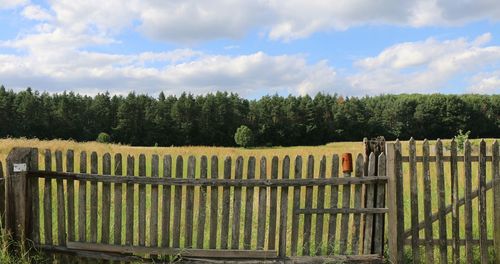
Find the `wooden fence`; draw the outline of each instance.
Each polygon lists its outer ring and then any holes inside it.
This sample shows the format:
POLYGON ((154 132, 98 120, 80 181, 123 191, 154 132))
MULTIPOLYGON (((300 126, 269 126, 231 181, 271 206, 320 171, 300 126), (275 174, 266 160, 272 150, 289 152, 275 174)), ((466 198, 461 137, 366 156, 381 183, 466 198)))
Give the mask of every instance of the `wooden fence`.
POLYGON ((269 163, 265 156, 258 161, 254 157, 233 159, 227 156, 220 164, 218 156, 196 158, 190 155, 185 165, 184 157, 178 155, 174 162, 171 156, 156 156, 126 156, 126 164, 121 154, 111 155, 106 153, 100 158, 94 151, 88 156, 86 152, 79 153, 77 163, 73 151, 51 153, 48 149, 40 156, 37 149, 14 149, 8 157, 7 198, 7 227, 15 236, 32 240, 38 248, 48 251, 66 252, 84 256, 123 260, 122 255, 132 254, 144 258, 238 258, 281 259, 299 256, 316 256, 351 255, 350 260, 380 260, 384 250, 384 214, 389 210, 384 207, 386 178, 385 173, 385 154, 369 157, 367 175, 364 175, 364 156, 357 155, 353 171, 350 154, 343 157, 342 169, 337 154, 328 159, 323 156, 318 162, 310 155, 305 161, 298 155, 292 163, 288 155, 281 160, 274 156, 269 163), (43 169, 39 168, 39 156, 43 158, 43 169), (24 195, 25 199, 12 198, 24 195))

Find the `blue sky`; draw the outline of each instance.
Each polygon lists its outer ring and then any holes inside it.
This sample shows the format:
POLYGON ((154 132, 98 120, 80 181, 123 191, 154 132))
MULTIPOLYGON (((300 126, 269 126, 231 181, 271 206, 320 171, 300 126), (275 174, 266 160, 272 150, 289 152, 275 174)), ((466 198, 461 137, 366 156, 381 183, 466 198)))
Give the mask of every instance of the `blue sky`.
POLYGON ((47 92, 73 91, 90 95, 106 91, 115 94, 125 94, 131 91, 156 95, 162 90, 167 94, 178 94, 185 92, 203 94, 219 90, 238 93, 246 98, 257 98, 266 94, 297 95, 323 93, 335 93, 348 96, 358 96, 394 93, 500 93, 500 2, 495 0, 459 1, 340 0, 336 1, 312 0, 286 0, 138 1, 98 0, 80 1, 66 0, 52 1, 0 0, 0 76, 0 83, 11 89, 18 90, 28 87, 47 92))

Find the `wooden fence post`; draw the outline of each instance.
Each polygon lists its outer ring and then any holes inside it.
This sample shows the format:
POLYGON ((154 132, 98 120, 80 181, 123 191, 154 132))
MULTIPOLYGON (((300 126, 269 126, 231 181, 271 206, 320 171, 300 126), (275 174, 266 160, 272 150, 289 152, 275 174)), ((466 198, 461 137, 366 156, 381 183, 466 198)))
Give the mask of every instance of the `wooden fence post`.
POLYGON ((31 233, 30 219, 31 205, 31 200, 28 185, 29 182, 27 176, 30 166, 32 148, 14 148, 9 154, 7 158, 7 172, 5 180, 6 182, 6 193, 5 197, 6 207, 6 229, 15 241, 24 243, 31 233))
POLYGON ((492 147, 492 165, 493 163, 492 169, 494 181, 494 209, 493 207, 494 215, 494 239, 495 259, 495 263, 500 263, 500 160, 499 153, 500 151, 498 141, 495 141, 492 147))
POLYGON ((388 178, 387 201, 386 203, 389 209, 388 216, 388 239, 389 259, 391 263, 403 263, 404 251, 404 240, 403 236, 404 228, 403 188, 401 148, 399 142, 395 143, 387 143, 387 174, 388 178))

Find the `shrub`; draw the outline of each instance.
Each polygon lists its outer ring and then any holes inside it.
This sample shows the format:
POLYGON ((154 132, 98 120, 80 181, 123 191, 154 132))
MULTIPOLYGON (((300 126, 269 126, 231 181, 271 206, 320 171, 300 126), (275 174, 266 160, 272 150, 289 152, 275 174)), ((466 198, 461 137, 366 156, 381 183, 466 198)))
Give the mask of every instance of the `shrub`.
POLYGON ((241 125, 237 130, 234 137, 236 144, 242 147, 246 147, 244 148, 251 146, 253 142, 253 134, 251 130, 251 129, 244 125, 241 125))
POLYGON ((458 132, 458 133, 454 138, 457 144, 457 147, 459 151, 463 151, 464 147, 464 142, 468 139, 471 132, 469 131, 465 132, 464 134, 461 128, 458 132))
POLYGON ((103 132, 99 133, 99 134, 96 140, 96 141, 100 143, 109 143, 111 142, 111 138, 110 135, 104 132, 103 132))

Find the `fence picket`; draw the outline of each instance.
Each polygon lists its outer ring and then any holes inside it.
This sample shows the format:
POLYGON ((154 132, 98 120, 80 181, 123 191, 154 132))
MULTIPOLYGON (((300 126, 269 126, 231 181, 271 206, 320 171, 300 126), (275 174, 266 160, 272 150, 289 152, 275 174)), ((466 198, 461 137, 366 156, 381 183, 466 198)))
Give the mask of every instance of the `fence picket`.
MULTIPOLYGON (((303 242, 303 246, 302 255, 310 255, 311 241, 310 243, 311 233, 311 228, 312 214, 304 214, 304 223, 303 242)), ((312 209, 313 191, 313 186, 306 186, 305 209, 312 209)), ((314 176, 314 157, 311 155, 308 156, 307 173, 307 178, 311 180, 314 176)))
MULTIPOLYGON (((278 248, 279 246, 278 255, 281 259, 286 257, 287 241, 287 226, 288 204, 288 187, 284 186, 285 187, 281 187, 280 213, 279 239, 278 248)), ((282 179, 289 179, 290 169, 290 160, 289 156, 285 156, 283 160, 282 169, 282 179)))
MULTIPOLYGON (((251 247, 252 233, 253 211, 254 191, 254 187, 246 187, 246 195, 245 212, 244 235, 244 249, 250 249, 251 247)), ((251 156, 248 160, 247 179, 255 179, 255 157, 251 156)))
MULTIPOLYGON (((495 184, 493 196, 494 198, 493 204, 494 202, 493 212, 494 218, 493 225, 493 235, 495 251, 495 263, 500 263, 500 184, 495 184)), ((492 145, 492 179, 496 181, 497 183, 500 182, 500 158, 499 151, 500 153, 499 145, 496 139, 492 145)))
MULTIPOLYGON (((67 182, 67 235, 68 241, 75 241, 75 209, 74 190, 75 192, 74 183, 74 179, 68 179, 67 182)), ((70 172, 74 172, 74 151, 70 149, 66 153, 66 171, 72 173, 70 172)), ((36 217, 33 219, 37 219, 36 217)))
MULTIPOLYGON (((186 186, 186 199, 185 222, 185 248, 192 248, 193 232, 194 199, 194 186, 186 186)), ((188 160, 187 169, 187 178, 194 179, 196 160, 194 156, 189 156, 188 160)))
MULTIPOLYGON (((52 230, 52 179, 45 179, 44 188, 44 198, 43 202, 44 206, 44 227, 45 245, 53 245, 52 230)), ((46 148, 45 153, 45 171, 52 171, 52 158, 50 150, 46 148)))
MULTIPOLYGON (((339 245, 339 254, 343 254, 342 255, 346 254, 347 248, 348 229, 350 214, 346 213, 342 213, 341 218, 341 225, 339 245)), ((350 206, 351 185, 343 185, 342 188, 342 208, 349 208, 350 206)), ((344 172, 343 175, 344 178, 348 178, 351 177, 351 172, 344 172)))
MULTIPOLYGON (((31 209, 32 223, 32 227, 31 238, 35 244, 40 244, 40 209, 39 204, 40 206, 39 178, 33 177, 30 181, 32 204, 31 209)), ((30 168, 34 170, 39 170, 39 156, 38 149, 33 148, 31 154, 30 163, 30 168)), ((5 203, 0 202, 0 228, 4 228, 5 218, 5 203)), ((5 196, 5 184, 0 182, 0 200, 5 196)), ((0 163, 0 179, 4 179, 3 170, 1 160, 0 163)))
POLYGON ((478 168, 479 186, 479 197, 478 195, 479 203, 479 208, 478 212, 479 222, 479 231, 480 247, 481 263, 489 263, 488 256, 487 234, 486 211, 486 149, 486 142, 483 140, 481 140, 479 148, 479 164, 478 168))
MULTIPOLYGON (((264 249, 265 237, 266 218, 267 200, 267 187, 259 187, 259 198, 258 205, 259 203, 258 214, 257 240, 257 249, 260 250, 264 249)), ((260 161, 260 179, 267 179, 267 167, 266 158, 262 157, 260 161)), ((292 237, 292 248, 294 244, 292 237)), ((293 228, 292 233, 293 235, 293 228)))
MULTIPOLYGON (((221 231, 220 240, 221 238, 221 249, 227 249, 228 247, 229 224, 229 220, 230 198, 230 186, 224 186, 223 189, 222 208, 221 231)), ((224 176, 223 174, 224 179, 231 179, 231 157, 227 156, 224 161, 224 176)))
MULTIPOLYGON (((210 189, 210 230, 209 249, 216 249, 218 220, 218 194, 219 190, 218 186, 211 186, 210 189)), ((214 155, 211 158, 211 179, 218 179, 218 157, 214 155)))
MULTIPOLYGON (((151 189, 150 216, 150 236, 149 234, 150 239, 149 243, 151 247, 158 247, 158 185, 151 185, 151 189)), ((151 160, 151 178, 159 178, 159 155, 153 154, 151 160)))
MULTIPOLYGON (((231 249, 239 249, 240 227, 241 203, 241 187, 234 187, 233 202, 233 215, 232 230, 231 249)), ((240 155, 236 160, 235 167, 235 179, 242 179, 243 173, 243 159, 240 155)))
POLYGON ((459 201, 458 192, 459 187, 458 182, 457 147, 457 142, 453 139, 450 146, 451 155, 450 162, 451 185, 452 201, 452 229, 453 243, 452 247, 453 251, 452 258, 452 263, 459 263, 460 259, 460 247, 459 218, 459 208, 458 199, 459 201))
MULTIPOLYGON (((138 242, 139 246, 145 246, 146 234, 146 184, 139 184, 138 189, 139 193, 138 216, 138 242)), ((146 158, 144 154, 139 154, 139 177, 146 177, 146 158)))
MULTIPOLYGON (((363 250, 363 254, 372 254, 373 230, 373 214, 365 214, 365 226, 364 233, 363 250)), ((373 208, 375 199, 374 198, 374 185, 366 185, 366 208, 373 208)), ((375 176, 376 172, 376 164, 375 160, 376 158, 374 152, 371 152, 368 159, 367 176, 375 176)))
MULTIPOLYGON (((301 187, 296 185, 293 189, 293 201, 292 216, 291 239, 291 255, 296 257, 297 253, 298 237, 299 214, 294 213, 300 208, 300 197, 301 187)), ((298 179, 302 178, 302 157, 297 155, 295 160, 294 175, 294 179, 298 179)), ((259 215, 259 222, 260 220, 260 213, 259 215)), ((265 201, 265 195, 264 198, 265 201)))
MULTIPOLYGON (((334 253, 335 249, 336 232, 337 226, 337 214, 334 213, 329 215, 328 239, 327 251, 327 255, 331 255, 334 253)), ((330 204, 330 209, 338 208, 338 185, 331 185, 330 204)), ((335 153, 332 157, 331 178, 338 178, 339 174, 339 157, 335 153)))
MULTIPOLYGON (((134 243, 134 184, 130 181, 126 186, 126 230, 125 245, 129 246, 134 243)), ((133 176, 135 168, 135 160, 133 156, 129 155, 127 157, 127 176, 133 176)))
POLYGON ((437 179, 438 199, 439 221, 439 235, 440 243, 439 241, 440 257, 440 263, 446 263, 448 262, 446 241, 447 237, 446 224, 445 203, 445 189, 444 178, 443 151, 442 140, 438 139, 435 146, 436 158, 436 175, 437 179))
MULTIPOLYGON (((373 243, 374 247, 372 252, 381 256, 384 252, 384 228, 385 224, 384 223, 385 215, 377 214, 375 217, 375 221, 373 235, 374 233, 373 243)), ((377 191, 376 198, 376 205, 375 203, 376 208, 385 208, 385 195, 386 184, 382 183, 378 183, 376 191, 377 191)), ((377 167, 378 176, 386 175, 386 157, 384 153, 381 153, 378 158, 378 169, 377 167)))
MULTIPOLYGON (((102 203, 101 220, 101 243, 107 244, 109 243, 110 223, 110 210, 111 196, 110 198, 111 190, 110 183, 102 183, 102 192, 101 199, 102 203)), ((111 175, 111 157, 109 153, 104 153, 102 162, 103 166, 103 174, 107 175, 111 175)))
MULTIPOLYGON (((322 250, 323 242, 323 234, 324 218, 323 214, 318 214, 316 217, 315 243, 315 255, 320 255, 322 250)), ((324 209, 325 191, 325 186, 318 186, 317 203, 316 208, 320 209, 324 209)), ((327 157, 323 156, 320 162, 319 174, 319 178, 326 179, 326 158, 327 157)))
MULTIPOLYGON (((86 185, 86 181, 82 180, 79 183, 79 189, 78 218, 78 222, 79 242, 86 242, 86 219, 87 215, 86 204, 86 194, 87 190, 86 185)), ((80 153, 80 173, 87 173, 87 155, 84 151, 80 153)))
POLYGON ((411 218, 411 223, 412 231, 411 235, 412 237, 412 256, 414 263, 420 263, 420 248, 418 244, 419 239, 419 235, 418 224, 419 223, 418 216, 418 188, 417 175, 416 152, 416 145, 415 141, 412 137, 409 142, 409 166, 410 184, 411 218))
MULTIPOLYGON (((170 211, 171 207, 171 187, 167 185, 163 186, 162 201, 162 247, 170 247, 170 221, 171 215, 170 211)), ((165 155, 163 158, 163 178, 172 178, 172 159, 170 155, 165 155)))
MULTIPOLYGON (((56 179, 57 189, 57 222, 58 246, 65 246, 66 242, 66 223, 65 200, 65 194, 63 182, 63 179, 56 179)), ((55 152, 56 162, 56 172, 63 172, 63 167, 62 152, 58 150, 55 152)))
MULTIPOLYGON (((90 188, 90 242, 95 243, 97 242, 97 238, 98 208, 98 202, 97 181, 91 181, 90 188)), ((95 151, 91 153, 91 174, 98 174, 98 157, 95 151)))
MULTIPOLYGON (((207 186, 199 186, 199 201, 198 212, 197 235, 197 248, 203 248, 205 231, 206 212, 206 208, 207 186)), ((207 179, 207 157, 202 155, 200 162, 200 179, 207 179)))
MULTIPOLYGON (((277 201, 277 187, 270 187, 270 210, 269 214, 270 214, 269 218, 268 247, 269 250, 274 250, 276 241, 276 233, 277 201)), ((271 179, 278 179, 278 158, 275 156, 273 156, 271 166, 271 179)))
POLYGON ((473 238, 472 227, 472 175, 471 152, 471 144, 467 139, 464 143, 464 168, 465 190, 465 196, 464 212, 465 232, 465 236, 466 241, 465 243, 467 263, 473 263, 473 247, 472 242, 473 238))
MULTIPOLYGON (((357 255, 360 251, 360 245, 359 243, 360 239, 361 223, 360 224, 361 216, 359 213, 355 213, 353 216, 352 242, 351 243, 352 249, 351 254, 357 255)), ((355 163, 355 177, 362 177, 364 169, 364 159, 362 155, 358 153, 355 163)), ((361 208, 361 197, 362 185, 358 184, 354 186, 354 208, 361 208)), ((363 238, 361 238, 361 241, 363 241, 363 238)))
MULTIPOLYGON (((172 234, 173 232, 172 239, 172 245, 175 249, 180 247, 180 237, 181 229, 180 231, 181 225, 180 221, 181 219, 182 197, 182 186, 175 186, 174 197, 174 210, 173 221, 172 234)), ((179 155, 176 159, 176 168, 175 172, 176 178, 183 178, 183 157, 179 155)))
MULTIPOLYGON (((115 183, 114 186, 114 201, 113 199, 114 205, 114 241, 113 241, 115 245, 122 245, 122 197, 123 187, 121 183, 115 183)), ((122 155, 118 152, 114 157, 114 175, 118 177, 122 175, 122 155)))

